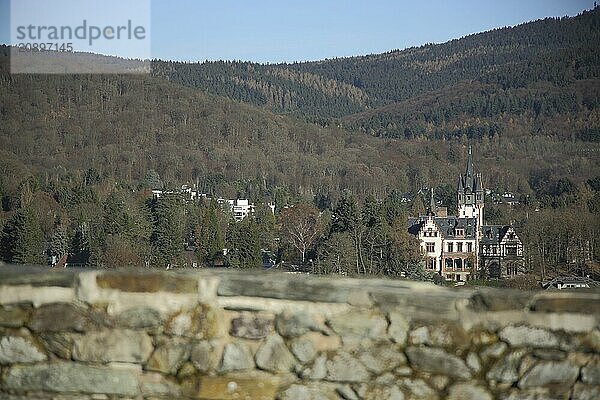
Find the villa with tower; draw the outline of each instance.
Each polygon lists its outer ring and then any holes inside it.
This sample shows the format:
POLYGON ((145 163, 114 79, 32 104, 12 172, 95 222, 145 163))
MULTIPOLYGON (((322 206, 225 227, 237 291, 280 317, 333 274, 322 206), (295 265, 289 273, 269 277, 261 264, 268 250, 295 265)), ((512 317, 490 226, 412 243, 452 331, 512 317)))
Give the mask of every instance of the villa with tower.
POLYGON ((466 281, 472 279, 494 279, 511 277, 523 272, 524 264, 522 242, 511 225, 485 225, 484 214, 485 197, 481 174, 476 173, 474 168, 471 148, 469 148, 468 160, 464 175, 460 175, 457 188, 458 207, 456 216, 448 216, 446 208, 437 206, 432 188, 430 201, 426 214, 408 219, 408 230, 420 240, 422 250, 426 256, 425 266, 426 270, 438 273, 447 280, 458 281, 466 281))

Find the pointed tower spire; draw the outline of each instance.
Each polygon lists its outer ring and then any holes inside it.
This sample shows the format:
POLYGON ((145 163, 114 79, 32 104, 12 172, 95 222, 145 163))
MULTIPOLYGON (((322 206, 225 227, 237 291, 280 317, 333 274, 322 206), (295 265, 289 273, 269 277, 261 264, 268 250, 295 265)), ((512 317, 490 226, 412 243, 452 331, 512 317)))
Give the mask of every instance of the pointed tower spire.
POLYGON ((472 153, 472 148, 473 147, 469 146, 468 156, 466 172, 465 171, 465 176, 468 178, 472 178, 473 176, 473 170, 474 172, 472 153))
POLYGON ((436 204, 434 197, 434 188, 431 188, 431 194, 429 207, 428 211, 428 215, 435 216, 436 214, 437 209, 436 204))

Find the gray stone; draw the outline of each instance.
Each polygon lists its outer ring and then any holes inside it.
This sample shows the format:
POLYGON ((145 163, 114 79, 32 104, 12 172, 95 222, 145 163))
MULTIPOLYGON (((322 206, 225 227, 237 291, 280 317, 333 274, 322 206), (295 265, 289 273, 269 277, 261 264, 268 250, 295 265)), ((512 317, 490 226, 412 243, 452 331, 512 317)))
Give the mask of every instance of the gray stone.
POLYGON ((373 373, 380 374, 386 371, 390 371, 402 364, 406 364, 406 358, 403 353, 399 351, 392 346, 388 345, 384 346, 380 346, 368 349, 360 354, 359 359, 366 368, 373 373))
POLYGON ((427 326, 422 326, 410 332, 409 337, 411 345, 412 344, 417 345, 424 344, 428 344, 429 340, 429 330, 427 326))
POLYGON ((358 391, 359 396, 363 400, 404 400, 404 395, 402 391, 397 386, 393 385, 375 385, 371 384, 367 385, 365 384, 360 387, 358 391))
POLYGON ((258 316, 244 315, 243 316, 236 318, 231 321, 231 326, 229 332, 231 336, 254 340, 265 338, 273 331, 273 319, 258 316))
POLYGON ((318 386, 307 386, 303 385, 293 384, 287 389, 282 393, 280 394, 279 399, 282 400, 337 400, 337 396, 334 391, 334 389, 328 388, 322 388, 322 389, 318 386))
POLYGON ((585 346, 594 352, 599 353, 600 353, 600 330, 596 329, 594 329, 594 330, 586 334, 582 341, 585 346))
POLYGON ((538 358, 544 360, 560 361, 565 359, 567 355, 563 352, 558 350, 550 349, 537 349, 533 351, 533 355, 538 358))
POLYGON ((521 360, 519 367, 519 376, 522 377, 535 365, 537 364, 539 360, 535 358, 531 355, 530 354, 526 354, 521 360))
POLYGON ((17 336, 4 336, 0 341, 0 364, 29 363, 33 363, 47 360, 47 356, 36 346, 29 340, 23 337, 17 336))
POLYGON ((172 399, 181 397, 181 390, 177 384, 156 373, 147 373, 139 376, 139 384, 142 395, 146 396, 146 398, 155 396, 158 397, 172 399))
POLYGON ((305 338, 297 338, 292 341, 290 347, 292 352, 301 363, 307 363, 314 359, 317 353, 314 345, 312 341, 305 338))
POLYGON ((175 340, 171 340, 165 344, 155 349, 147 363, 146 370, 161 372, 167 374, 175 375, 179 369, 190 356, 190 346, 185 342, 175 340))
POLYGON ((93 332, 74 338, 73 358, 78 361, 91 362, 120 362, 143 363, 146 361, 152 352, 153 348, 151 339, 146 333, 137 331, 116 329, 93 332))
POLYGON ((196 369, 201 372, 208 372, 217 368, 221 357, 217 347, 208 341, 204 341, 193 344, 191 350, 190 359, 196 369))
POLYGON ((430 385, 435 389, 439 391, 440 391, 444 390, 447 386, 450 380, 447 376, 441 375, 434 375, 436 376, 432 376, 429 380, 430 385))
POLYGON ((501 382, 515 382, 519 380, 519 367, 521 360, 526 353, 524 349, 519 349, 512 352, 507 355, 502 359, 497 361, 488 372, 486 376, 488 380, 493 380, 501 382))
POLYGON ((32 311, 32 307, 27 305, 15 305, 9 306, 0 307, 0 326, 6 327, 19 328, 25 325, 29 319, 31 315, 32 311))
POLYGON ((471 372, 462 359, 454 355, 448 353, 440 349, 424 347, 410 347, 405 350, 413 369, 450 376, 451 377, 467 379, 471 377, 471 372))
POLYGON ((390 312, 389 315, 390 324, 388 330, 388 334, 393 341, 398 344, 402 345, 406 343, 408 332, 410 326, 408 320, 404 316, 404 315, 398 312, 390 312))
POLYGON ((318 324, 311 315, 305 312, 297 312, 295 313, 287 312, 278 315, 276 319, 276 328, 279 334, 284 337, 298 337, 310 331, 323 331, 323 327, 318 324))
POLYGON ((436 391, 426 384, 423 380, 419 379, 401 378, 398 382, 399 386, 409 395, 409 399, 420 400, 435 400, 439 398, 436 391))
POLYGON ((382 385, 391 385, 396 382, 396 378, 393 373, 389 372, 387 372, 375 378, 375 383, 382 385))
POLYGON ((4 382, 4 388, 21 391, 36 391, 61 392, 100 393, 127 396, 135 396, 139 393, 137 375, 136 370, 114 369, 67 362, 58 363, 39 364, 28 366, 14 366, 8 370, 4 382))
POLYGON ((528 347, 541 348, 545 347, 554 348, 559 346, 559 340, 553 333, 543 329, 524 326, 509 326, 501 330, 498 337, 507 342, 514 347, 528 347))
POLYGON ((483 361, 487 363, 492 359, 497 359, 502 356, 508 347, 506 343, 502 342, 497 342, 490 345, 480 351, 480 356, 483 361))
POLYGON ((600 399, 600 385, 585 385, 580 383, 576 383, 573 390, 572 400, 596 400, 600 399))
POLYGON ((306 368, 301 371, 300 376, 304 379, 317 380, 321 380, 325 378, 327 374, 327 359, 325 355, 321 355, 314 361, 311 367, 306 368))
POLYGON ((254 361, 251 352, 247 345, 239 342, 233 342, 225 345, 221 362, 220 369, 223 372, 251 369, 254 368, 254 361))
POLYGON ((570 398, 568 392, 561 391, 557 391, 556 388, 535 388, 531 389, 527 389, 523 390, 513 389, 506 393, 502 393, 498 398, 501 400, 567 400, 570 398))
POLYGON ((336 388, 336 392, 345 400, 360 400, 357 395, 355 391, 348 385, 341 385, 336 388))
POLYGON ((166 333, 175 336, 179 336, 198 339, 210 339, 220 335, 223 328, 222 323, 224 320, 220 310, 207 305, 200 304, 192 309, 184 309, 169 316, 166 320, 164 329, 166 333))
POLYGON ((534 366, 519 382, 519 387, 524 388, 528 388, 542 386, 549 384, 556 383, 567 384, 571 385, 575 382, 579 374, 579 367, 567 361, 559 362, 547 361, 549 362, 541 362, 534 366))
POLYGON ((456 325, 454 324, 445 324, 441 325, 433 325, 420 327, 409 333, 409 342, 413 345, 420 345, 424 344, 437 347, 464 347, 469 345, 469 339, 464 330, 456 325))
POLYGON ((466 362, 467 366, 475 373, 478 373, 481 369, 481 363, 479 358, 476 353, 472 352, 471 352, 467 355, 466 362))
POLYGON ((493 400, 492 395, 486 389, 481 386, 470 383, 458 383, 450 387, 446 400, 493 400))
POLYGON ((362 311, 358 311, 337 315, 329 319, 329 324, 334 331, 341 336, 344 342, 351 341, 361 341, 365 339, 369 339, 374 340, 386 338, 387 320, 382 316, 372 312, 362 311))
POLYGON ((193 363, 189 362, 185 362, 178 371, 177 373, 177 377, 180 381, 193 375, 195 375, 198 370, 195 367, 193 363))
POLYGON ((275 334, 268 337, 267 339, 257 351, 255 359, 258 367, 264 370, 275 372, 289 372, 295 364, 295 360, 293 356, 286 346, 281 336, 275 334))
POLYGON ((370 376, 366 368, 355 358, 346 352, 340 351, 332 359, 327 361, 327 374, 326 379, 330 381, 343 382, 364 382, 369 380, 370 376))
POLYGON ((46 349, 58 357, 66 360, 70 360, 72 356, 73 340, 71 334, 67 333, 59 333, 45 332, 39 334, 39 338, 44 345, 46 349))
POLYGON ((600 385, 600 361, 596 360, 595 362, 592 362, 582 368, 581 373, 581 378, 582 382, 593 385, 600 385))
POLYGON ((34 311, 29 326, 34 332, 53 332, 74 331, 83 332, 90 326, 90 320, 88 310, 82 307, 66 303, 56 303, 42 306, 34 311))
POLYGON ((402 367, 398 367, 394 372, 399 376, 408 376, 412 375, 412 370, 410 367, 406 366, 400 366, 402 367))
POLYGON ((145 307, 139 307, 126 310, 119 315, 116 320, 117 324, 122 327, 136 329, 151 328, 160 326, 163 322, 161 315, 157 310, 145 307))

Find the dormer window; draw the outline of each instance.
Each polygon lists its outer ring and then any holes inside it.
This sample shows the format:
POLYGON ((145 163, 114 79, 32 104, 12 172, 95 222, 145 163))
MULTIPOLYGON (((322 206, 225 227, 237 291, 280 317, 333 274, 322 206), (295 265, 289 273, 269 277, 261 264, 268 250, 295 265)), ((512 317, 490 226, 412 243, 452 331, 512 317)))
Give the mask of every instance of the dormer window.
POLYGON ((455 231, 455 236, 464 236, 464 229, 462 228, 456 228, 455 231))

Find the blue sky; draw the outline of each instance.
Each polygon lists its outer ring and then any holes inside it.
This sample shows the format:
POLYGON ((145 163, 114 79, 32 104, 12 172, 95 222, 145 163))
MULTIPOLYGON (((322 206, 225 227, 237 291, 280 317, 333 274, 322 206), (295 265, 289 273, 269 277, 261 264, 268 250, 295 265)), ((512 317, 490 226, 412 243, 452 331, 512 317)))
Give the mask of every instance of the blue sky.
MULTIPOLYGON (((154 58, 194 61, 225 59, 264 62, 300 61, 376 53, 430 43, 437 43, 498 27, 509 26, 545 17, 575 15, 593 7, 593 0, 506 0, 500 1, 482 0, 430 1, 370 0, 278 0, 152 0, 151 52, 154 58)), ((0 0, 0 42, 9 43, 8 14, 10 0, 0 0)))

